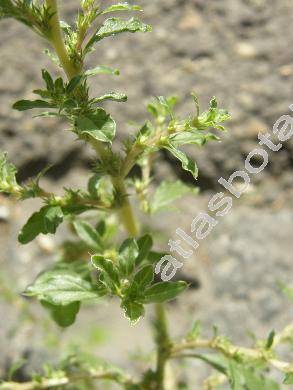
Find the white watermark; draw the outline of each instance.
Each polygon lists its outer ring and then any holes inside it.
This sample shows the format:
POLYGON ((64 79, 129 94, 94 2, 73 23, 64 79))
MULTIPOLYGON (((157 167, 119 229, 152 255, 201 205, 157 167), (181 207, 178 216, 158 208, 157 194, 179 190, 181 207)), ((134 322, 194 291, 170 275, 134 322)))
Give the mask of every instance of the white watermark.
MULTIPOLYGON (((226 195, 224 192, 219 192, 212 196, 208 204, 208 212, 201 212, 191 221, 190 233, 186 233, 183 229, 177 228, 176 233, 179 238, 178 240, 169 240, 168 244, 171 252, 175 252, 185 260, 190 258, 199 247, 201 241, 205 239, 219 222, 220 218, 226 216, 230 211, 233 205, 233 197, 239 199, 244 192, 248 189, 252 175, 258 174, 265 169, 269 162, 269 151, 277 152, 283 147, 282 143, 287 141, 293 136, 293 117, 289 115, 282 115, 276 122, 273 127, 272 133, 258 133, 259 146, 249 153, 245 160, 244 165, 245 169, 235 171, 227 180, 222 177, 217 181, 233 196, 226 195), (278 140, 276 144, 272 140, 273 134, 278 140), (182 243, 185 244, 183 249, 182 243), (258 165, 254 162, 257 161, 258 165)), ((164 255, 156 265, 155 270, 155 274, 160 274, 163 281, 169 281, 174 277, 178 269, 182 267, 184 263, 171 255, 164 255)), ((293 111, 293 104, 288 107, 293 111)))

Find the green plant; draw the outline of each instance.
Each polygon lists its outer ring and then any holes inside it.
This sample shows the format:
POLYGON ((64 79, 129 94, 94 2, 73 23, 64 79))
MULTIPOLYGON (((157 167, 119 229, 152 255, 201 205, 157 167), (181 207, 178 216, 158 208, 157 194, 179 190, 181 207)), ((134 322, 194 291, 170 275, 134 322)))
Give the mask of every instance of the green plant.
POLYGON ((200 327, 198 321, 181 342, 173 341, 169 333, 165 307, 166 302, 175 298, 188 287, 184 281, 154 282, 154 265, 163 255, 153 250, 153 233, 146 231, 141 233, 130 201, 132 197, 136 197, 142 211, 151 214, 165 208, 175 199, 195 189, 180 182, 163 182, 152 196, 150 189, 152 168, 155 155, 161 150, 165 150, 179 160, 183 168, 196 178, 198 173, 196 164, 179 147, 188 144, 202 146, 209 141, 218 140, 218 136, 209 129, 225 130, 222 123, 229 119, 228 112, 218 108, 216 98, 211 99, 209 110, 200 113, 197 97, 192 94, 196 110, 186 119, 179 118, 174 110, 177 101, 175 97, 157 97, 147 107, 152 119, 145 122, 136 134, 126 138, 121 152, 115 152, 112 147, 116 129, 115 121, 101 106, 105 99, 123 103, 128 99, 124 94, 112 92, 96 97, 90 96, 89 79, 97 75, 118 75, 120 71, 101 65, 93 69, 86 69, 85 60, 100 40, 126 32, 149 32, 152 28, 136 18, 126 19, 103 16, 120 11, 136 12, 141 10, 139 6, 126 3, 114 4, 104 8, 92 0, 81 0, 78 14, 74 26, 60 21, 57 0, 0 0, 0 17, 5 18, 11 17, 25 24, 45 40, 53 51, 50 55, 65 75, 54 79, 47 70, 42 69, 43 87, 33 92, 40 97, 35 100, 20 100, 12 106, 17 110, 46 109, 37 115, 44 118, 55 116, 67 121, 71 130, 79 140, 88 143, 96 152, 97 158, 89 176, 87 188, 78 190, 66 189, 62 197, 43 189, 39 182, 45 171, 24 186, 16 181, 16 168, 8 162, 5 153, 0 156, 0 191, 19 199, 40 198, 45 205, 31 216, 19 234, 19 241, 25 245, 41 234, 55 234, 59 225, 66 220, 76 240, 63 242, 59 261, 40 274, 23 294, 37 298, 60 327, 70 326, 75 320, 83 301, 93 301, 115 296, 120 301, 122 310, 131 323, 135 323, 144 315, 145 305, 154 304, 155 319, 154 324, 157 355, 155 368, 147 370, 141 378, 132 378, 120 370, 107 364, 95 361, 82 354, 71 356, 57 367, 48 369, 40 376, 34 376, 29 383, 2 382, 1 389, 70 388, 93 388, 95 381, 108 380, 116 382, 126 389, 165 389, 178 388, 185 389, 188 385, 175 380, 174 385, 170 384, 172 375, 168 369, 171 359, 188 358, 200 359, 219 372, 205 382, 205 389, 215 389, 227 380, 232 389, 275 389, 279 386, 264 375, 267 368, 272 365, 286 374, 285 383, 292 383, 292 364, 277 359, 275 348, 281 342, 292 341, 292 325, 279 334, 271 333, 266 340, 260 341, 252 348, 237 347, 215 331, 213 337, 207 340, 200 337, 200 327), (126 237, 120 246, 119 241, 117 218, 122 223, 126 237), (141 171, 141 177, 130 176, 131 169, 137 165, 141 171), (207 349, 215 352, 211 354, 202 353, 207 349))

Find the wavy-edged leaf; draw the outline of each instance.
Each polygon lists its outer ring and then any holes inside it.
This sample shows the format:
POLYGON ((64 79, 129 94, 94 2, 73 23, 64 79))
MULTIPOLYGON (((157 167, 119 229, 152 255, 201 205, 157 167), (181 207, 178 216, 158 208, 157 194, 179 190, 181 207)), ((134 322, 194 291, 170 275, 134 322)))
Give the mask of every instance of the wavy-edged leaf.
POLYGON ((152 283, 154 279, 154 273, 153 266, 150 264, 144 266, 139 270, 137 272, 134 276, 133 281, 137 285, 139 290, 142 291, 152 283))
POLYGON ((174 157, 180 161, 183 169, 191 173, 195 179, 198 177, 198 168, 195 162, 192 160, 183 152, 170 143, 166 144, 162 146, 169 151, 174 157))
POLYGON ((0 153, 0 192, 5 192, 11 190, 9 189, 17 188, 19 187, 16 180, 16 176, 17 170, 15 166, 7 161, 7 154, 5 153, 0 153))
POLYGON ((130 275, 133 271, 135 267, 135 265, 136 259, 139 253, 139 249, 136 240, 132 238, 129 238, 124 241, 121 246, 119 250, 119 268, 124 275, 126 277, 130 275))
POLYGON ((186 282, 182 281, 171 282, 167 281, 168 282, 160 282, 153 285, 145 290, 144 294, 143 303, 157 303, 166 302, 174 299, 185 290, 188 286, 186 282))
POLYGON ((191 193, 197 193, 198 189, 187 185, 182 182, 178 180, 173 182, 167 181, 163 181, 156 190, 152 199, 150 203, 151 208, 151 212, 153 213, 164 210, 169 207, 171 203, 185 195, 191 193))
POLYGON ((85 49, 89 49, 95 41, 96 42, 102 40, 102 39, 110 36, 114 36, 121 33, 126 32, 134 33, 137 32, 147 32, 151 31, 151 26, 148 25, 135 18, 132 18, 128 20, 124 20, 119 18, 110 18, 106 20, 90 40, 87 45, 85 49))
POLYGON ((86 116, 79 116, 76 120, 76 129, 78 133, 82 136, 86 138, 91 137, 98 141, 111 143, 115 135, 116 129, 116 125, 114 121, 110 115, 106 113, 105 109, 98 108, 95 112, 86 116))
POLYGON ((116 292, 116 288, 120 286, 120 282, 118 270, 111 260, 107 259, 100 255, 95 255, 91 257, 91 261, 94 267, 98 269, 101 273, 100 279, 103 284, 113 292, 116 292))
POLYGON ((47 234, 49 233, 54 234, 56 231, 58 226, 62 223, 64 215, 61 207, 57 206, 52 206, 48 205, 43 207, 37 212, 34 213, 28 220, 21 230, 18 237, 19 242, 23 244, 27 244, 40 234, 47 234))
POLYGON ((185 153, 178 149, 170 143, 167 143, 169 144, 162 146, 166 149, 177 159, 180 161, 183 169, 191 173, 195 179, 198 177, 198 168, 195 162, 188 157, 185 153))
POLYGON ((124 3, 120 3, 112 5, 103 10, 102 14, 106 14, 111 12, 124 11, 142 11, 142 9, 141 7, 137 5, 133 5, 126 2, 122 2, 124 3))
POLYGON ((144 260, 147 258, 150 251, 153 245, 153 240, 150 234, 145 234, 145 235, 141 237, 137 240, 137 244, 139 249, 139 253, 136 259, 136 265, 138 265, 144 260))
POLYGON ((69 326, 73 324, 79 311, 80 307, 80 303, 79 301, 70 303, 67 305, 54 305, 46 301, 42 300, 41 303, 50 313, 53 319, 59 326, 64 328, 69 326))
POLYGON ((127 318, 132 322, 130 323, 134 324, 144 315, 145 311, 143 306, 141 303, 129 301, 125 301, 127 302, 122 302, 121 307, 124 311, 126 318, 127 318))
POLYGON ((75 220, 73 223, 76 232, 80 239, 92 249, 98 252, 102 251, 103 246, 101 238, 96 230, 88 223, 84 221, 80 220, 75 220))
POLYGON ((100 297, 98 290, 93 288, 92 284, 88 281, 83 279, 81 275, 67 270, 58 269, 54 270, 46 271, 39 275, 33 284, 28 287, 24 293, 27 296, 34 296, 41 300, 44 300, 54 305, 58 305, 65 306, 74 302, 88 300, 98 298, 100 297))
POLYGON ((92 103, 96 103, 101 102, 106 100, 110 100, 118 102, 126 102, 127 100, 127 95, 126 95, 122 93, 111 92, 109 93, 105 94, 92 100, 92 103))
POLYGON ((206 133, 199 131, 191 132, 193 131, 185 131, 180 133, 176 133, 170 136, 170 139, 172 143, 175 147, 179 147, 183 145, 190 144, 201 146, 205 144, 209 141, 219 141, 220 138, 215 135, 211 133, 206 133))
POLYGON ((12 107, 17 110, 19 111, 23 111, 38 108, 56 108, 56 105, 53 104, 45 101, 37 99, 38 100, 21 100, 14 103, 12 107))
POLYGON ((120 75, 120 71, 118 69, 112 68, 105 66, 101 65, 94 68, 88 70, 84 72, 84 75, 87 77, 95 76, 96 75, 101 74, 120 75))

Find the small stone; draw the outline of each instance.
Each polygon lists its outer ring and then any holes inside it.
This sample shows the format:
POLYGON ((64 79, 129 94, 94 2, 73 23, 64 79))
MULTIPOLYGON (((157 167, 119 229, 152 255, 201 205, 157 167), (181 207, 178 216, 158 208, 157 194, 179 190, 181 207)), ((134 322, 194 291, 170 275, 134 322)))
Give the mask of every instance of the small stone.
POLYGON ((179 28, 180 29, 184 31, 189 30, 198 30, 203 25, 203 21, 201 17, 198 13, 193 10, 189 9, 190 10, 187 10, 185 14, 180 21, 178 26, 179 28))
POLYGON ((7 222, 9 220, 10 216, 10 211, 8 207, 9 206, 1 205, 0 206, 0 221, 5 222, 7 222))
POLYGON ((245 59, 252 59, 256 57, 257 55, 257 51, 255 47, 251 44, 246 42, 239 42, 236 46, 235 50, 237 54, 241 57, 245 59))
POLYGON ((293 64, 289 64, 287 65, 281 66, 279 69, 279 71, 280 75, 284 77, 288 77, 293 75, 293 64))

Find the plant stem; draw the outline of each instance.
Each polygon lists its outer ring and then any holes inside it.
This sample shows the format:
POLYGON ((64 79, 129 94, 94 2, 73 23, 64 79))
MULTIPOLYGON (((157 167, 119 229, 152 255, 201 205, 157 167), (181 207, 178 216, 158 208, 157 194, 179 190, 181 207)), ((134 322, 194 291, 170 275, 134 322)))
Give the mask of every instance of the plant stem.
POLYGON ((50 41, 53 46, 62 66, 69 80, 70 80, 80 72, 80 69, 76 68, 70 59, 64 43, 62 32, 61 30, 59 16, 57 0, 46 0, 46 4, 53 14, 51 18, 49 23, 51 28, 50 35, 50 41))
POLYGON ((139 231, 137 224, 132 207, 129 201, 127 192, 123 179, 118 177, 119 178, 112 177, 112 181, 114 186, 118 192, 122 195, 123 199, 123 203, 120 209, 119 208, 119 213, 120 219, 130 236, 135 237, 138 235, 139 231))
POLYGON ((157 387, 156 390, 163 390, 164 388, 165 378, 166 364, 170 356, 171 344, 168 329, 167 322, 167 318, 166 314, 165 305, 161 303, 157 303, 155 307, 155 316, 154 325, 156 333, 157 355, 156 371, 155 373, 156 379, 156 383, 157 387))

